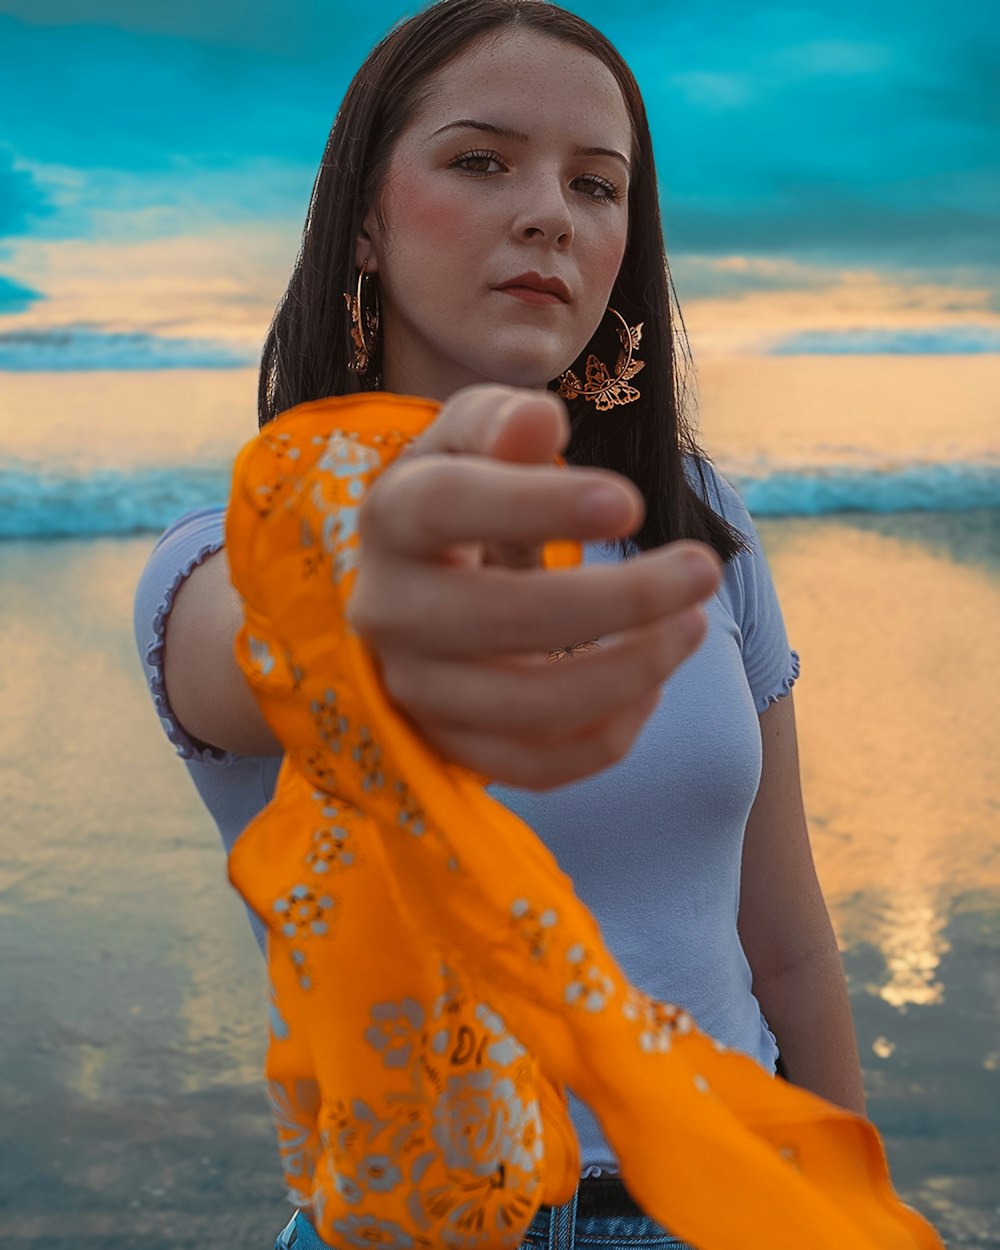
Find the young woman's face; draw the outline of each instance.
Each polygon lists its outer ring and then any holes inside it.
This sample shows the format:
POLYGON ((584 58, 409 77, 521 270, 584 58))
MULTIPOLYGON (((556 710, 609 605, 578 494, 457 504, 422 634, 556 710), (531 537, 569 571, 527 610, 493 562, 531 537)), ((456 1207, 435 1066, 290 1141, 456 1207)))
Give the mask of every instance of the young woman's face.
POLYGON ((396 144, 378 204, 366 217, 355 259, 377 273, 382 317, 384 389, 444 399, 461 387, 485 380, 539 389, 572 364, 602 320, 626 245, 631 126, 615 76, 597 59, 579 48, 536 33, 515 30, 473 46, 433 78, 429 98, 396 144))

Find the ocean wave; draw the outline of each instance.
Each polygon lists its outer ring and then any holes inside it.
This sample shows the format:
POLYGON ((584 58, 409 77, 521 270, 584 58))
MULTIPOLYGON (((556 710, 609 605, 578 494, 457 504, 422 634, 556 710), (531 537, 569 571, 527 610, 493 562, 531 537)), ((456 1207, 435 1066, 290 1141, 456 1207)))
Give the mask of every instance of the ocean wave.
MULTIPOLYGON (((162 531, 184 511, 224 502, 228 493, 232 467, 230 465, 113 469, 74 472, 21 466, 0 470, 0 539, 35 537, 80 537, 162 531)), ((1000 507, 1000 460, 978 462, 918 464, 889 467, 828 466, 772 469, 755 466, 752 471, 720 462, 718 467, 741 495, 755 517, 810 516, 860 511, 885 513, 914 510, 949 511, 1000 507)))
POLYGON ((244 345, 200 339, 166 337, 144 332, 114 333, 83 326, 70 325, 45 329, 12 330, 0 332, 0 371, 23 372, 75 372, 99 370, 146 371, 169 369, 232 369, 254 365, 260 353, 244 345))
POLYGON ((811 516, 853 511, 888 513, 908 511, 955 511, 1000 507, 1000 461, 986 460, 973 462, 928 463, 877 468, 835 465, 804 469, 785 469, 753 474, 721 469, 740 493, 753 516, 811 516))
POLYGON ((183 512, 227 499, 232 471, 230 466, 193 466, 173 468, 110 469, 76 473, 20 468, 0 470, 0 539, 35 537, 79 537, 161 531, 183 512))
POLYGON ((1000 326, 993 324, 959 324, 922 327, 876 327, 840 330, 812 329, 795 333, 777 342, 768 349, 768 354, 774 356, 801 355, 947 355, 990 354, 1000 352, 1000 326))

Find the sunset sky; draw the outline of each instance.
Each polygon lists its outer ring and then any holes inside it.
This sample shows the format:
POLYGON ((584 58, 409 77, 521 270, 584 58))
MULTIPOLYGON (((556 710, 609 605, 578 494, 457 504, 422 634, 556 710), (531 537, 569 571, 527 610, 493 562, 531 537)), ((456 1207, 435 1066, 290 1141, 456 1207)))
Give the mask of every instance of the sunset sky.
MULTIPOLYGON (((669 259, 691 339, 701 354, 973 353, 1000 351, 1000 182, 996 150, 1000 38, 991 7, 975 0, 850 0, 804 5, 713 3, 600 5, 584 0, 574 9, 604 29, 631 63, 645 94, 655 135, 669 259)), ((370 45, 412 7, 392 0, 347 4, 339 0, 250 0, 223 5, 194 0, 0 0, 0 369, 219 367, 251 364, 294 259, 315 169, 342 92, 370 45)))

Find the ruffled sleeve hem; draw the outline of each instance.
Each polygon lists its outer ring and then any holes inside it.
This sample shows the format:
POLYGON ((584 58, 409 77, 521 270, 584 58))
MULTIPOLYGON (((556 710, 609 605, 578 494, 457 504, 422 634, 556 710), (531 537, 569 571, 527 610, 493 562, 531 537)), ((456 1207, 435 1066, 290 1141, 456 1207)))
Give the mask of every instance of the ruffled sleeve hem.
POLYGON ((771 704, 775 703, 782 697, 788 694, 800 674, 800 658, 796 650, 790 650, 789 654, 790 662, 790 672, 783 677, 777 688, 762 695, 755 696, 755 706, 758 714, 763 713, 771 704))
POLYGON ((166 623, 177 593, 186 578, 210 556, 216 554, 225 543, 220 539, 203 542, 193 549, 174 573, 157 604, 150 624, 152 639, 143 654, 148 682, 155 708, 168 738, 181 758, 196 762, 227 766, 239 757, 236 753, 196 742, 183 729, 170 706, 166 691, 163 666, 166 623))

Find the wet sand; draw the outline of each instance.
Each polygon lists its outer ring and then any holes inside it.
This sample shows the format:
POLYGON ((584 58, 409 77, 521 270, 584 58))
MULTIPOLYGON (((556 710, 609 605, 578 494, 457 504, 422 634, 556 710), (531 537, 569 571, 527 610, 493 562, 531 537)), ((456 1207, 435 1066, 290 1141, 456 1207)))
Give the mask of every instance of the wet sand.
MULTIPOLYGON (((153 539, 145 538, 0 543, 0 691, 0 790, 5 796, 5 835, 0 846, 0 999, 6 1005, 0 1039, 0 1224, 4 1249, 268 1247, 287 1216, 260 1074, 266 1030, 263 968, 238 898, 228 889, 217 835, 159 727, 140 675, 130 631, 132 590, 153 539)), ((816 860, 847 966, 872 1118, 883 1133, 897 1189, 939 1227, 950 1246, 1000 1247, 995 1139, 1000 1073, 1000 846, 995 739, 1000 666, 993 638, 1000 602, 1000 513, 969 512, 765 521, 759 525, 803 671, 795 692, 805 795, 816 860)))

